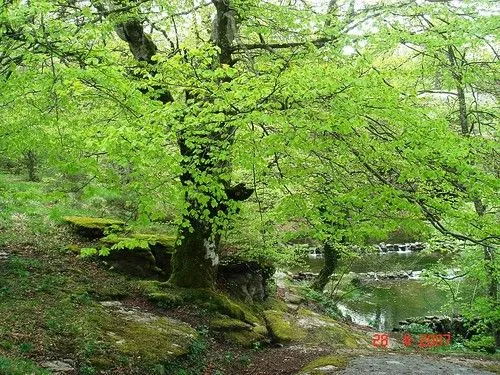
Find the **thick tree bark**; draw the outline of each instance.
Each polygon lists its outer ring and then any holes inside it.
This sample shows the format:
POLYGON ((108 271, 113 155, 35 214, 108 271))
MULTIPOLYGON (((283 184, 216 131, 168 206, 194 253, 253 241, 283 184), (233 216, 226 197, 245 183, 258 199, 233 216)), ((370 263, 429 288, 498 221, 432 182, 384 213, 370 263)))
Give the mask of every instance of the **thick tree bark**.
MULTIPOLYGON (((175 286, 193 288, 211 288, 215 286, 220 238, 214 219, 223 214, 228 214, 229 201, 244 201, 254 192, 241 184, 232 187, 229 179, 222 179, 222 175, 229 175, 230 165, 227 160, 218 160, 214 153, 227 151, 233 143, 235 131, 233 127, 222 122, 218 127, 203 136, 199 136, 190 129, 183 129, 178 135, 178 143, 180 152, 183 157, 181 164, 183 172, 179 179, 186 189, 185 197, 187 205, 183 221, 184 225, 179 229, 179 241, 172 259, 172 274, 168 282, 175 286), (203 194, 209 198, 210 206, 202 207, 196 199, 190 198, 189 191, 203 194), (198 181, 201 174, 207 177, 215 189, 208 189, 198 181), (225 190, 225 198, 209 192, 218 189, 225 190), (209 214, 202 216, 200 211, 209 209, 209 214)), ((219 49, 218 61, 214 63, 214 67, 224 64, 232 65, 232 44, 236 31, 236 11, 232 9, 228 0, 212 0, 216 10, 212 33, 212 41, 219 49)), ((116 27, 117 35, 129 44, 130 50, 136 60, 149 65, 154 75, 154 62, 152 58, 157 52, 157 48, 149 36, 144 33, 142 22, 137 19, 130 19, 116 27)), ((169 91, 158 87, 152 87, 159 93, 158 97, 164 104, 171 103, 174 99, 169 91)), ((196 100, 190 93, 186 91, 186 97, 196 100)), ((203 129, 204 124, 200 122, 198 130, 203 129)), ((207 97, 198 99, 206 101, 207 97)))
POLYGON ((215 285, 217 272, 218 258, 217 252, 219 244, 217 239, 211 239, 212 233, 212 229, 210 225, 201 220, 197 220, 192 218, 190 222, 191 228, 182 228, 179 234, 182 238, 172 258, 172 273, 168 283, 174 286, 190 288, 211 288, 215 285))
POLYGON ((325 287, 329 281, 330 276, 333 274, 337 267, 340 257, 340 252, 338 251, 338 247, 332 246, 331 242, 326 241, 323 247, 324 261, 324 265, 319 274, 313 282, 311 286, 313 289, 321 292, 325 287))

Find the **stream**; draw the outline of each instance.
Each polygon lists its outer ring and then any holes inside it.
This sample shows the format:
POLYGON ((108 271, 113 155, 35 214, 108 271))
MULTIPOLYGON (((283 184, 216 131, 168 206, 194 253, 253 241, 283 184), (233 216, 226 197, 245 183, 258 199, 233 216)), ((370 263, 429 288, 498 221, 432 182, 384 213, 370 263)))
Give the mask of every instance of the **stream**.
MULTIPOLYGON (((355 287, 347 283, 341 287, 346 296, 336 305, 344 316, 349 316, 354 323, 371 326, 380 331, 388 332, 398 325, 398 322, 410 317, 444 314, 443 308, 448 301, 446 292, 431 285, 426 285, 418 279, 388 280, 375 280, 361 283, 355 287)), ((346 269, 351 272, 357 273, 378 272, 395 272, 403 270, 421 271, 440 260, 445 264, 449 264, 452 258, 443 258, 443 254, 429 254, 417 252, 391 253, 373 254, 365 255, 349 264, 341 264, 339 269, 346 269)), ((308 264, 312 272, 319 272, 323 264, 323 259, 309 259, 308 264)), ((335 281, 327 286, 327 292, 334 287, 335 281)), ((350 274, 351 278, 357 276, 350 274)))

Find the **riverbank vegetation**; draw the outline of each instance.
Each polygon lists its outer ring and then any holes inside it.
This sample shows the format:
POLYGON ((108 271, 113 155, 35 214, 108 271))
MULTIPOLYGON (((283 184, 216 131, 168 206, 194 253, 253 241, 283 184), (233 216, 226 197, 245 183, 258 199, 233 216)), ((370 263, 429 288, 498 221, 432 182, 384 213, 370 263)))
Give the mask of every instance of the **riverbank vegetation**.
POLYGON ((435 252, 439 260, 420 275, 433 287, 441 286, 452 311, 468 322, 471 334, 464 339, 466 348, 495 352, 500 346, 498 230, 498 7, 488 1, 419 1, 415 2, 297 1, 61 1, 38 0, 29 2, 3 1, 0 5, 0 309, 0 370, 7 374, 29 370, 34 365, 57 360, 78 373, 171 373, 214 373, 233 370, 243 374, 248 353, 267 351, 270 345, 321 347, 317 353, 301 352, 293 372, 326 349, 366 347, 363 334, 332 318, 338 311, 324 290, 353 288, 352 299, 374 291, 352 276, 348 285, 336 283, 348 263, 381 242, 427 242, 427 252, 444 249, 437 236, 454 245, 447 255, 435 252), (323 264, 316 276, 300 287, 287 280, 283 271, 305 263, 304 245, 321 249, 323 264), (217 369, 215 361, 222 359, 221 337, 240 357, 217 369), (205 354, 212 342, 218 342, 212 357, 205 354))

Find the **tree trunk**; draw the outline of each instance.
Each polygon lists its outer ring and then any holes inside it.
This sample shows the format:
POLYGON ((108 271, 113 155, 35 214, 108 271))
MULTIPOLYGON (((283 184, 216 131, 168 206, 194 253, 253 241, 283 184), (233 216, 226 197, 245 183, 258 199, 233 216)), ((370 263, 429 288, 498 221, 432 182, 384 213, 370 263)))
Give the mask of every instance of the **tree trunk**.
MULTIPOLYGON (((495 273, 495 248, 492 246, 484 245, 483 250, 484 258, 487 277, 487 294, 493 304, 493 308, 498 309, 498 287, 499 281, 495 273)), ((499 325, 492 322, 489 326, 491 333, 495 340, 496 347, 500 349, 500 329, 499 325)), ((486 208, 482 201, 477 198, 474 202, 475 209, 478 216, 482 216, 486 213, 486 208)))
POLYGON ((24 155, 24 159, 25 161, 28 174, 28 180, 31 181, 35 182, 39 180, 38 176, 36 172, 37 162, 37 157, 35 151, 32 150, 28 150, 24 155))
MULTIPOLYGON (((463 77, 460 71, 460 65, 457 59, 452 46, 448 46, 447 54, 451 69, 452 75, 455 81, 457 90, 459 109, 459 119, 461 135, 465 137, 470 136, 471 130, 468 120, 467 105, 465 95, 465 85, 463 81, 463 77)), ((487 294, 494 308, 498 308, 498 279, 495 274, 494 264, 495 258, 495 248, 484 244, 483 249, 487 279, 487 294)), ((490 322, 489 327, 490 331, 495 340, 496 348, 500 347, 500 329, 495 322, 490 322)), ((479 217, 484 215, 486 211, 486 207, 481 198, 479 197, 473 200, 476 213, 479 217)))
POLYGON ((191 228, 185 228, 180 231, 181 241, 172 258, 172 273, 168 283, 175 286, 190 288, 212 288, 215 284, 217 271, 218 259, 217 251, 218 245, 217 240, 211 239, 211 228, 202 221, 193 219, 190 223, 191 228))
POLYGON ((322 291, 327 284, 330 277, 338 266, 338 262, 340 258, 340 253, 338 247, 334 246, 328 241, 326 241, 323 247, 324 259, 324 265, 319 274, 313 282, 311 286, 314 290, 322 291))
MULTIPOLYGON (((235 130, 233 126, 222 121, 215 129, 208 125, 206 134, 196 135, 205 127, 202 121, 193 132, 188 126, 178 134, 178 142, 180 153, 183 158, 181 164, 183 172, 179 179, 185 188, 186 210, 183 219, 183 224, 179 230, 179 243, 172 258, 172 274, 168 282, 174 286, 194 288, 210 288, 214 286, 216 278, 221 224, 215 224, 228 219, 230 200, 243 201, 252 194, 253 190, 245 188, 241 183, 232 188, 229 177, 220 177, 230 175, 230 164, 225 158, 217 159, 217 153, 226 153, 231 147, 234 140, 235 130), (192 196, 203 195, 210 202, 202 204, 192 196), (201 176, 205 177, 203 182, 199 182, 201 176), (220 195, 222 189, 226 193, 220 195)), ((218 61, 214 61, 214 69, 221 65, 233 65, 231 46, 237 32, 236 13, 228 0, 211 0, 216 9, 212 33, 212 41, 219 49, 218 61)), ((149 35, 145 34, 142 22, 135 17, 118 24, 116 30, 119 37, 128 43, 131 52, 136 60, 147 63, 151 69, 151 74, 155 74, 155 63, 153 56, 159 51, 149 35)), ((171 93, 163 88, 154 86, 153 89, 159 94, 156 98, 165 104, 175 101, 171 93)), ((188 90, 185 98, 206 102, 211 98, 193 96, 188 90)))

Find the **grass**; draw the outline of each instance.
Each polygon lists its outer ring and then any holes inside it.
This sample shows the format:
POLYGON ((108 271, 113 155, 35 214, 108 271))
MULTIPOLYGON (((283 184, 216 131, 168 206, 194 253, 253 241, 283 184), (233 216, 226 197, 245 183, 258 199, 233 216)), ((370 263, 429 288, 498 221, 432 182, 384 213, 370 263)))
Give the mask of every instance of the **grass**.
POLYGON ((33 375, 51 375, 48 371, 40 368, 30 361, 19 359, 14 359, 5 357, 0 354, 0 375, 24 375, 28 374, 33 375))
MULTIPOLYGON (((178 362, 166 363, 161 361, 147 364, 140 358, 125 355, 110 344, 108 326, 113 323, 114 317, 98 303, 103 300, 141 299, 141 303, 146 303, 144 285, 137 280, 107 271, 92 261, 78 257, 74 250, 89 245, 80 238, 75 236, 62 221, 61 217, 70 215, 120 217, 119 211, 105 205, 95 204, 99 199, 82 200, 79 192, 58 192, 54 181, 26 182, 19 177, 0 173, 0 250, 9 253, 9 260, 0 262, 0 375, 47 375, 47 371, 40 368, 35 364, 48 360, 69 358, 73 360, 79 374, 85 375, 100 374, 199 374, 210 359, 205 354, 211 350, 212 338, 200 332, 200 338, 192 343, 188 355, 178 362)), ((227 361, 227 367, 233 364, 247 366, 250 360, 246 351, 238 346, 237 360, 227 361)), ((318 295, 308 295, 309 299, 322 306, 324 311, 335 315, 334 308, 318 295)), ((146 233, 170 234, 168 229, 157 230, 153 223, 140 230, 146 233)), ((232 306, 220 298, 221 305, 230 311, 232 306)))
POLYGON ((69 244, 84 245, 81 238, 75 236, 59 219, 66 215, 103 215, 83 202, 73 193, 60 193, 52 191, 48 182, 36 183, 23 181, 19 176, 0 174, 0 249, 10 254, 8 260, 0 263, 0 375, 48 374, 46 370, 36 368, 33 363, 56 359, 72 358, 81 374, 94 374, 101 370, 132 374, 149 373, 139 359, 127 358, 108 344, 109 340, 105 327, 114 318, 99 304, 99 300, 111 300, 137 296, 139 292, 134 280, 121 275, 108 272, 89 260, 82 259, 67 248, 69 244))

